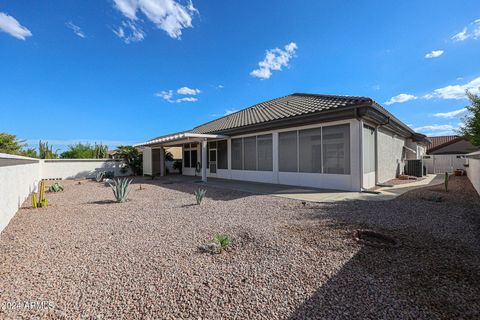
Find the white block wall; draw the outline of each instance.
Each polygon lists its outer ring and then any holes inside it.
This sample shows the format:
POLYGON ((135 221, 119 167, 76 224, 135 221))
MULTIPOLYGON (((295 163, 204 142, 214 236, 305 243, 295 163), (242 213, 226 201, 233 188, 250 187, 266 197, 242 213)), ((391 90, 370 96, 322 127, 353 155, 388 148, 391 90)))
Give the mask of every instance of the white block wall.
POLYGON ((14 156, 0 153, 0 232, 7 226, 10 220, 30 194, 34 189, 35 184, 39 182, 40 178, 40 163, 38 160, 30 158, 14 156), (15 163, 17 164, 2 166, 7 162, 10 164, 15 163), (34 163, 25 163, 28 161, 34 163))
POLYGON ((465 168, 467 173, 467 175, 472 184, 479 194, 480 196, 480 152, 477 152, 471 155, 475 156, 468 158, 468 160, 469 166, 465 168))

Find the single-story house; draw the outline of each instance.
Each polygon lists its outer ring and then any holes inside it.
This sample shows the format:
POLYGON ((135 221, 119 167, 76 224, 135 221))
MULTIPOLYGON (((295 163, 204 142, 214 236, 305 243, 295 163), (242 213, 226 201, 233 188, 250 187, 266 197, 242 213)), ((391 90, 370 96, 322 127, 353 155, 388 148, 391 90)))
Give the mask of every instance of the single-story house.
POLYGON ((460 169, 464 169, 468 162, 466 154, 479 150, 479 148, 473 145, 463 137, 454 135, 450 136, 439 136, 429 137, 430 143, 427 148, 427 154, 424 158, 424 164, 428 173, 443 173, 445 172, 452 173, 456 170, 460 169))
MULTIPOLYGON (((181 146, 183 153, 183 175, 200 175, 205 182, 210 177, 309 187, 356 191, 373 188, 376 184, 395 178, 403 172, 404 161, 408 159, 422 159, 429 141, 425 136, 414 131, 373 100, 366 97, 295 93, 290 95, 263 102, 198 126, 190 130, 154 138, 136 146, 144 149, 144 172, 148 174, 153 162, 159 163, 159 168, 164 168, 163 152, 166 147, 181 146), (157 157, 152 156, 155 149, 159 149, 157 157)), ((160 169, 160 174, 164 175, 164 170, 160 169)))
POLYGON ((455 135, 449 136, 436 136, 428 137, 431 142, 427 148, 427 155, 438 155, 467 154, 478 150, 480 148, 476 147, 463 137, 455 135))

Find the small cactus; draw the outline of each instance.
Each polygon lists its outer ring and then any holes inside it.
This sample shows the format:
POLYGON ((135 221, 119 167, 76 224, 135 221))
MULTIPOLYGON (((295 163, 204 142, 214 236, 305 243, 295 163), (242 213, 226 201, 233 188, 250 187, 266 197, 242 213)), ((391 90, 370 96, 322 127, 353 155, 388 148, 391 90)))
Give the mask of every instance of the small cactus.
POLYGON ((196 201, 197 205, 200 205, 207 191, 206 189, 197 189, 195 192, 196 201))
POLYGON ((445 178, 444 182, 445 192, 448 192, 448 188, 449 178, 448 172, 445 172, 445 178))
POLYGON ((38 200, 37 198, 37 194, 34 192, 32 195, 32 207, 35 208, 43 208, 47 206, 48 202, 48 200, 44 197, 45 189, 45 184, 44 180, 41 180, 40 184, 38 200))
POLYGON ((38 206, 36 193, 33 193, 32 196, 32 206, 33 208, 37 208, 38 206))

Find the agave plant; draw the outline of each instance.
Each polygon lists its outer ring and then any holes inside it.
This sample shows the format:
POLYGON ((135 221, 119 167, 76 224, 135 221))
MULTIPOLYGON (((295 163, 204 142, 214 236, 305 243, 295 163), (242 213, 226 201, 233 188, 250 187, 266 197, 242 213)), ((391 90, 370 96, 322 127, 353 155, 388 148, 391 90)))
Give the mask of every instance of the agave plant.
POLYGON ((129 186, 133 179, 123 178, 119 178, 117 179, 113 179, 113 183, 109 183, 109 184, 113 191, 115 197, 117 201, 118 202, 122 203, 128 201, 128 195, 130 191, 130 190, 129 186))
POLYGON ((50 186, 48 190, 50 191, 48 192, 59 192, 64 190, 64 187, 60 184, 56 182, 51 186, 50 186))
POLYGON ((102 182, 105 176, 105 172, 104 171, 100 171, 98 172, 97 172, 95 176, 95 180, 98 182, 102 182))
POLYGON ((195 194, 197 205, 200 205, 207 191, 206 189, 197 189, 195 192, 195 194))

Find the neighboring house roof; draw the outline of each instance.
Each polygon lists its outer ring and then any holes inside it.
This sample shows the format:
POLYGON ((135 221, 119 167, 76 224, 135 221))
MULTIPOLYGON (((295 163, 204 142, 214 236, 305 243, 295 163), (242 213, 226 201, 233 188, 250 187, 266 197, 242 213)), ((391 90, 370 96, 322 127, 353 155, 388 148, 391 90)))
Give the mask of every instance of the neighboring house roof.
POLYGON ((462 140, 463 138, 456 135, 452 135, 448 136, 437 136, 427 137, 431 140, 431 144, 428 146, 427 151, 430 151, 431 149, 435 149, 442 146, 442 145, 447 144, 454 143, 454 142, 462 140))
MULTIPOLYGON (((418 141, 424 141, 427 137, 417 133, 395 117, 380 105, 370 98, 357 96, 344 96, 315 94, 295 93, 290 95, 259 103, 244 109, 198 126, 186 132, 201 134, 223 134, 227 135, 266 130, 277 127, 285 127, 321 121, 331 121, 356 117, 361 117, 376 124, 386 127, 405 137, 410 137, 418 141)), ((150 140, 151 142, 162 137, 158 137, 150 140)))
POLYGON ((427 153, 432 153, 437 151, 440 153, 444 152, 451 153, 468 153, 478 149, 469 142, 463 137, 455 135, 449 136, 441 136, 427 137, 431 140, 431 144, 427 147, 427 153), (452 145, 456 144, 452 150, 440 150, 452 145))

